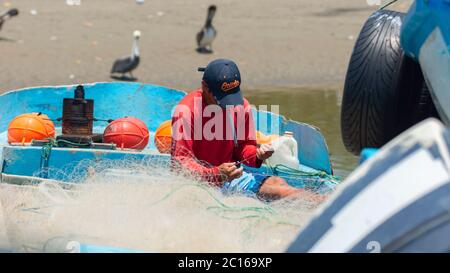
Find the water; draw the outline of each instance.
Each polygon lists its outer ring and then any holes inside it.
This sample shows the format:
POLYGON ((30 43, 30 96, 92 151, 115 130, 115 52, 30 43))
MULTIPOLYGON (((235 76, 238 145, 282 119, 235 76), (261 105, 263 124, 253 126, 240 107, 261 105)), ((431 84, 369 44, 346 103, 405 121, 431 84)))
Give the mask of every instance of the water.
POLYGON ((302 88, 304 89, 298 89, 266 90, 262 91, 258 90, 246 91, 245 96, 253 106, 268 105, 270 111, 270 105, 279 105, 280 114, 284 115, 286 118, 310 124, 319 128, 324 135, 330 151, 334 171, 336 175, 346 177, 356 166, 358 161, 357 157, 347 152, 342 141, 340 127, 340 103, 341 99, 339 90, 327 89, 302 88))

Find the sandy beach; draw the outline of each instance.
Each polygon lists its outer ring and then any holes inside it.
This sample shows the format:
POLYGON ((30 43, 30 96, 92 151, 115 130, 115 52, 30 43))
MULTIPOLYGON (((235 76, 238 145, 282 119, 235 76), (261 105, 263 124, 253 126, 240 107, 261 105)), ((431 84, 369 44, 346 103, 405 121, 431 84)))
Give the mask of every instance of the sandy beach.
MULTIPOLYGON (((70 6, 63 0, 2 0, 0 4, 1 11, 14 7, 19 8, 20 14, 4 24, 0 34, 0 92, 38 85, 56 85, 106 81, 112 81, 109 72, 115 59, 130 54, 132 41, 132 32, 137 29, 141 31, 141 63, 134 74, 140 82, 159 84, 185 90, 190 90, 199 86, 200 74, 196 71, 196 67, 206 65, 210 60, 223 57, 235 60, 240 67, 243 77, 243 88, 258 89, 270 87, 327 86, 342 86, 347 64, 352 48, 364 21, 379 6, 369 6, 365 0, 345 0, 341 1, 327 0, 314 1, 298 0, 222 0, 210 1, 158 0, 146 1, 140 5, 134 0, 81 0, 81 6, 70 6), (204 55, 196 53, 195 36, 204 23, 207 6, 214 3, 219 7, 213 24, 219 33, 213 45, 214 54, 204 55)), ((395 7, 405 9, 409 3, 405 1, 395 7)))

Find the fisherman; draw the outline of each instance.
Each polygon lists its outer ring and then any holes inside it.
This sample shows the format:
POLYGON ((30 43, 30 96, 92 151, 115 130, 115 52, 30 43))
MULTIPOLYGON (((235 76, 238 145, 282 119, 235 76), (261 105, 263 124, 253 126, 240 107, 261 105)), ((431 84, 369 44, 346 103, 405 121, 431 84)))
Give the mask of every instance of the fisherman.
POLYGON ((290 186, 284 179, 274 176, 255 175, 244 172, 240 162, 250 167, 259 168, 265 160, 272 156, 273 148, 269 145, 257 146, 253 119, 249 103, 242 95, 240 88, 241 80, 239 69, 233 61, 224 59, 220 59, 210 62, 206 68, 199 68, 199 71, 204 71, 201 89, 191 92, 182 99, 175 109, 172 119, 172 163, 207 182, 221 188, 223 192, 257 196, 263 199, 277 199, 297 195, 316 200, 320 198, 319 196, 290 186))

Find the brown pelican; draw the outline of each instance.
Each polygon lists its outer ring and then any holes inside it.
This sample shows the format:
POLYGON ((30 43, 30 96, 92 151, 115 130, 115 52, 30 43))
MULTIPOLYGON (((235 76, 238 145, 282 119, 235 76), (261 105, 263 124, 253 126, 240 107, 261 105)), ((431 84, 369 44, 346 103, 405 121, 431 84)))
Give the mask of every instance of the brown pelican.
POLYGON ((204 26, 201 30, 197 35, 197 44, 198 46, 197 51, 200 53, 213 53, 211 45, 213 41, 217 34, 217 32, 213 26, 212 21, 217 9, 215 5, 211 5, 208 9, 208 12, 206 22, 204 26))
POLYGON ((138 42, 141 34, 140 31, 136 30, 133 34, 134 38, 134 42, 133 43, 131 56, 119 59, 116 60, 113 65, 111 72, 111 74, 117 73, 121 73, 123 79, 125 73, 129 73, 131 77, 131 79, 134 79, 132 72, 135 68, 136 69, 139 64, 140 60, 138 42))
POLYGON ((18 10, 14 8, 12 9, 11 9, 3 14, 0 15, 0 30, 1 30, 3 23, 8 19, 14 16, 17 16, 18 14, 18 10))

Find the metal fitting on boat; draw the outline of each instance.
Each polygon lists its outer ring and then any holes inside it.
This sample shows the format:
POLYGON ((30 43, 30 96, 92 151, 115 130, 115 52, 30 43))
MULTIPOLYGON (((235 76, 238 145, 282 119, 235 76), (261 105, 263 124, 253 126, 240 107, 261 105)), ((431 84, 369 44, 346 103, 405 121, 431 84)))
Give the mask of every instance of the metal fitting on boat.
POLYGON ((73 99, 69 98, 65 98, 63 101, 63 112, 62 133, 65 135, 83 135, 87 136, 93 134, 93 122, 94 102, 93 100, 85 99, 85 91, 83 85, 78 85, 75 90, 73 99))

